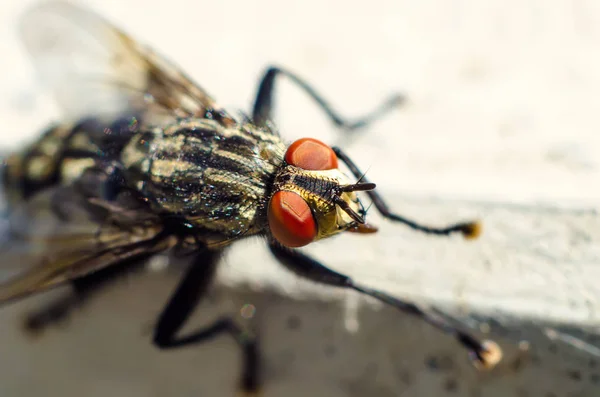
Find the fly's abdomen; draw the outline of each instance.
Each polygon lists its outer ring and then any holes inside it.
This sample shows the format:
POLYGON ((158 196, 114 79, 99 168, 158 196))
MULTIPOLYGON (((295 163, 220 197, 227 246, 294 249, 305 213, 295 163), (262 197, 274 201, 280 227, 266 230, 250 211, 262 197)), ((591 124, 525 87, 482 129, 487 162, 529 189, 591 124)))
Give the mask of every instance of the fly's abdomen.
POLYGON ((241 127, 226 128, 213 121, 192 119, 183 121, 167 128, 139 134, 124 149, 121 160, 128 171, 128 180, 156 209, 183 217, 198 228, 230 237, 258 233, 264 225, 261 215, 276 172, 283 159, 280 139, 271 135, 259 137, 257 131, 248 131, 241 127))
POLYGON ((43 190, 59 184, 67 184, 78 178, 86 169, 94 165, 98 161, 115 159, 125 144, 133 134, 130 128, 132 118, 125 118, 106 123, 102 123, 95 119, 87 119, 74 123, 66 123, 55 125, 46 130, 39 139, 21 151, 10 155, 4 159, 3 183, 9 205, 28 198, 43 190), (128 131, 130 135, 125 135, 122 130, 128 131))
MULTIPOLYGON (((60 124, 50 128, 36 141, 20 152, 9 155, 4 161, 3 182, 9 204, 12 204, 21 200, 26 200, 33 195, 42 190, 77 176, 81 170, 94 161, 90 159, 71 159, 64 156, 70 147, 74 146, 73 139, 77 133, 74 124, 60 124)), ((80 146, 90 146, 89 140, 78 137, 77 142, 80 146)))

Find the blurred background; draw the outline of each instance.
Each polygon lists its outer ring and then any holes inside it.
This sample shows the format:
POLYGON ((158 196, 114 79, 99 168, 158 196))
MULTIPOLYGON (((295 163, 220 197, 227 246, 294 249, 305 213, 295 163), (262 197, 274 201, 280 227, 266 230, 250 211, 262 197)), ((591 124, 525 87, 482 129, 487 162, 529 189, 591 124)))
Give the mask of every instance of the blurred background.
MULTIPOLYGON (((280 267, 257 238, 235 244, 224 260, 211 298, 200 306, 186 330, 226 312, 239 316, 243 305, 254 305, 265 357, 265 396, 600 396, 600 246, 594 243, 600 238, 600 118, 600 2, 547 0, 469 2, 456 0, 342 2, 204 1, 79 0, 179 65, 225 107, 249 111, 259 78, 269 64, 281 65, 306 79, 343 115, 354 118, 369 111, 389 95, 400 91, 408 97, 408 103, 366 130, 349 135, 335 129, 315 105, 294 86, 282 81, 277 99, 277 123, 287 140, 310 136, 343 147, 368 174, 395 211, 426 224, 439 225, 474 218, 482 219, 485 233, 477 241, 426 236, 382 219, 373 209, 369 214, 381 233, 367 236, 345 235, 311 245, 306 250, 336 270, 402 298, 435 305, 455 314, 473 331, 501 343, 506 358, 493 372, 479 373, 452 339, 409 317, 353 294, 322 287, 301 280, 280 267)), ((164 257, 150 262, 148 273, 121 280, 74 313, 67 322, 33 338, 20 330, 24 315, 65 290, 38 296, 0 310, 0 396, 228 396, 234 393, 241 358, 234 342, 224 337, 207 344, 171 352, 158 352, 151 344, 151 326, 179 278, 180 266, 164 267, 164 257)), ((36 1, 6 0, 0 4, 0 121, 0 147, 5 153, 36 137, 47 123, 60 117, 60 112, 39 85, 17 35, 19 15, 36 1)))

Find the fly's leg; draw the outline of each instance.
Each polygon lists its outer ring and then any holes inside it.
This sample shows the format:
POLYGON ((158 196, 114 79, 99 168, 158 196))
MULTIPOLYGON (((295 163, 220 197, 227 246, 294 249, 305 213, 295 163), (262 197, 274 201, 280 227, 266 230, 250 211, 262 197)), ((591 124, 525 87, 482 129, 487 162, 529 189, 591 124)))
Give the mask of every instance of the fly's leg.
MULTIPOLYGON (((371 113, 356 121, 350 122, 340 117, 322 97, 307 83, 289 71, 275 67, 271 67, 266 72, 259 86, 252 113, 253 121, 258 125, 264 125, 271 119, 273 96, 276 77, 282 75, 287 77, 307 93, 323 110, 337 126, 348 131, 363 128, 404 102, 405 97, 399 94, 391 97, 371 113)), ((416 230, 431 234, 444 235, 460 232, 467 238, 477 238, 482 230, 479 222, 472 222, 460 223, 438 228, 425 226, 390 211, 383 199, 374 191, 367 191, 378 211, 385 217, 391 220, 402 223, 416 230)), ((363 182, 367 182, 362 173, 349 157, 338 148, 333 147, 337 155, 349 167, 353 174, 363 182)))
POLYGON ((161 349, 171 349, 201 343, 212 339, 222 334, 230 334, 242 349, 243 361, 242 376, 240 382, 240 391, 248 396, 257 396, 259 391, 259 354, 256 337, 245 331, 229 317, 222 317, 209 326, 192 332, 187 335, 181 336, 176 335, 191 314, 193 310, 207 290, 213 278, 217 262, 221 253, 217 251, 206 251, 195 259, 161 314, 154 331, 154 344, 161 349))
POLYGON ((356 283, 349 277, 331 270, 310 257, 296 250, 286 248, 276 243, 270 243, 269 247, 274 256, 286 267, 298 275, 316 282, 332 286, 351 289, 372 297, 401 311, 419 318, 453 337, 464 347, 468 350, 475 366, 481 369, 491 369, 498 363, 502 355, 500 347, 494 341, 480 341, 468 333, 460 330, 452 325, 453 320, 450 316, 432 309, 427 311, 410 302, 403 301, 378 290, 369 288, 356 283))
POLYGON ((77 293, 72 293, 57 300, 52 302, 45 307, 34 312, 28 313, 23 324, 25 331, 31 334, 38 335, 51 325, 60 323, 66 320, 70 313, 83 302, 84 299, 77 293))
MULTIPOLYGON (((86 303, 90 297, 120 276, 129 271, 139 268, 144 264, 144 260, 153 255, 153 252, 145 255, 138 255, 115 265, 81 277, 72 281, 73 293, 52 302, 42 309, 27 315, 24 326, 27 332, 39 333, 49 326, 60 322, 66 319, 72 310, 86 303)), ((96 190, 91 193, 110 201, 115 199, 121 190, 125 187, 124 180, 120 164, 114 161, 106 161, 91 152, 69 149, 62 153, 63 158, 91 158, 96 160, 96 168, 90 168, 85 172, 99 174, 92 178, 93 183, 82 184, 84 188, 96 190)), ((64 202, 70 202, 70 198, 56 193, 51 200, 51 208, 54 216, 64 221, 68 221, 70 208, 62 206, 64 202)))
POLYGON ((405 97, 400 94, 393 95, 373 111, 365 116, 355 121, 349 121, 339 116, 323 98, 306 82, 294 74, 284 69, 276 67, 270 67, 266 72, 260 83, 253 108, 252 116, 253 122, 257 125, 262 126, 272 119, 272 114, 273 96, 275 85, 275 80, 277 76, 285 76, 298 86, 316 102, 329 117, 336 126, 347 131, 351 131, 365 127, 372 122, 380 118, 390 111, 398 107, 405 101, 405 97))
POLYGON ((31 313, 26 316, 24 326, 27 332, 35 333, 39 333, 48 327, 66 320, 73 310, 82 306, 89 301, 90 298, 98 293, 105 287, 114 282, 120 277, 142 266, 147 256, 129 260, 114 266, 109 267, 74 280, 71 283, 73 289, 72 292, 52 302, 41 309, 31 313))
MULTIPOLYGON (((365 191, 373 201, 373 203, 381 215, 390 220, 404 224, 413 229, 430 234, 443 235, 449 235, 456 232, 462 233, 465 238, 472 239, 477 238, 481 233, 481 224, 476 221, 452 224, 447 226, 438 228, 434 227, 425 226, 390 211, 388 206, 380 195, 375 190, 365 191)), ((360 179, 361 183, 367 183, 368 181, 362 172, 350 158, 339 147, 332 147, 333 150, 338 158, 346 164, 354 176, 360 179)))

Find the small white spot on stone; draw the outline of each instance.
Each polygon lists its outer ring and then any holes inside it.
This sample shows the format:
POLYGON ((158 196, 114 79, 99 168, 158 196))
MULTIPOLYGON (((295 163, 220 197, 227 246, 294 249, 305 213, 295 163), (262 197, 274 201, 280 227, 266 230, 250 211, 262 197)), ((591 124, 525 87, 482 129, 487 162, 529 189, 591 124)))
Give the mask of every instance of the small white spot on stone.
POLYGON ((169 259, 167 255, 156 255, 151 258, 148 261, 146 265, 146 269, 151 272, 160 272, 165 271, 168 267, 169 263, 169 259))
POLYGON ((354 333, 358 332, 359 328, 358 314, 359 306, 359 302, 360 296, 353 291, 349 291, 346 296, 344 300, 344 325, 346 329, 349 333, 354 333))

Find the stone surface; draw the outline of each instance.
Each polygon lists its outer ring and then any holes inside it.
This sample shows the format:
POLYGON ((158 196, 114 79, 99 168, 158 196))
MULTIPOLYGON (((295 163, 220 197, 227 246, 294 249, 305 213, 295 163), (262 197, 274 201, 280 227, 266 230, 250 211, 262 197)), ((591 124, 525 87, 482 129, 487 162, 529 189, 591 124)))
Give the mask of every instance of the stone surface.
MULTIPOLYGON (((506 350, 506 360, 498 370, 483 376, 472 369, 463 351, 449 338, 423 324, 345 292, 322 288, 301 280, 281 269, 257 240, 238 243, 225 258, 216 295, 194 318, 193 324, 221 312, 238 312, 243 303, 255 304, 264 341, 267 383, 264 395, 385 396, 594 396, 600 394, 599 343, 595 335, 600 321, 600 216, 600 134, 600 100, 600 4, 594 1, 530 0, 524 2, 492 0, 485 3, 430 1, 314 2, 207 2, 179 0, 160 2, 91 0, 86 3, 177 63, 224 105, 248 110, 261 71, 271 63, 289 68, 308 80, 344 115, 356 116, 369 110, 392 92, 401 91, 410 99, 405 106, 362 133, 348 136, 334 130, 314 105, 288 83, 282 82, 277 104, 278 123, 285 137, 313 136, 343 146, 368 173, 395 210, 431 225, 478 217, 484 221, 484 236, 475 242, 425 236, 385 221, 371 210, 368 216, 382 228, 377 236, 341 236, 306 249, 336 270, 403 298, 471 314, 463 322, 490 331, 506 350), (527 355, 517 349, 522 339, 531 343, 527 355)), ((150 326, 175 283, 177 270, 142 275, 114 286, 73 315, 70 322, 33 340, 19 332, 23 313, 50 298, 42 296, 0 310, 0 395, 5 396, 220 396, 232 393, 240 362, 234 343, 224 338, 202 347, 161 354, 150 346, 150 326)), ((0 4, 0 119, 3 123, 0 142, 5 151, 19 146, 60 113, 41 91, 15 34, 19 14, 31 1, 6 0, 0 4)))

